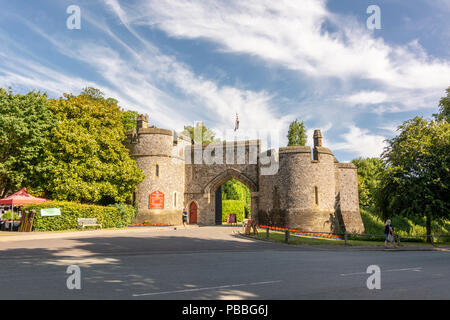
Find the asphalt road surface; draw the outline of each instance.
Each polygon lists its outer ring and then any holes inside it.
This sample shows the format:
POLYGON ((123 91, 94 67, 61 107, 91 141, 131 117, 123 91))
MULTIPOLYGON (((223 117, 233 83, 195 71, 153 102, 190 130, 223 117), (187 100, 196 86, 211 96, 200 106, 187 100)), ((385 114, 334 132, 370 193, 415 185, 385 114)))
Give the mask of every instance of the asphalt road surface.
POLYGON ((450 299, 450 252, 422 251, 368 251, 345 248, 328 248, 312 246, 296 246, 246 239, 233 233, 233 227, 203 227, 194 229, 131 231, 114 234, 108 233, 83 232, 80 236, 70 236, 54 239, 40 239, 0 242, 0 299, 193 299, 197 300, 206 299, 450 299), (380 280, 381 289, 368 290, 367 279, 372 275, 365 272, 370 265, 378 265, 381 271, 380 280), (77 265, 80 269, 81 289, 68 290, 67 281, 71 274, 66 273, 69 265, 77 265))

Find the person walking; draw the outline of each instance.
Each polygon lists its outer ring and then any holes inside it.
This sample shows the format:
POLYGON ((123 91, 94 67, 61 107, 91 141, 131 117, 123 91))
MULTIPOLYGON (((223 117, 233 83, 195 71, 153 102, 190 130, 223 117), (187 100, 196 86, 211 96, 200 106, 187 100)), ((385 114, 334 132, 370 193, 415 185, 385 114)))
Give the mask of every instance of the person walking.
POLYGON ((385 243, 384 245, 386 249, 387 247, 388 242, 391 242, 395 248, 396 246, 394 238, 394 229, 392 225, 391 220, 388 219, 386 222, 385 227, 384 233, 385 235, 385 243))
POLYGON ((183 213, 182 218, 184 227, 186 228, 187 221, 188 215, 187 210, 186 212, 186 208, 183 208, 183 213))

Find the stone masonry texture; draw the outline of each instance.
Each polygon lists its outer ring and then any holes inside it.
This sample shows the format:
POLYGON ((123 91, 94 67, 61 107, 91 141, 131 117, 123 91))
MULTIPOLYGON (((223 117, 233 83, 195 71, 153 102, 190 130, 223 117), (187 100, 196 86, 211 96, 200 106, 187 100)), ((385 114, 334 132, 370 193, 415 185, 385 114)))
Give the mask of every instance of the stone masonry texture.
POLYGON ((364 229, 359 209, 357 170, 352 163, 339 163, 330 150, 321 146, 321 140, 317 142, 313 149, 306 146, 294 146, 261 152, 260 140, 223 142, 206 145, 192 144, 191 139, 172 131, 140 124, 141 128, 128 131, 126 144, 138 165, 144 172, 146 179, 136 188, 135 199, 138 209, 137 223, 147 221, 155 223, 181 224, 183 207, 189 210, 190 203, 195 202, 197 206, 197 224, 202 225, 215 225, 215 192, 224 183, 230 179, 235 179, 245 184, 251 191, 251 218, 259 223, 294 228, 305 231, 363 233, 364 229), (155 191, 164 193, 164 208, 150 208, 150 194, 155 191), (278 170, 267 171, 268 165, 278 170))

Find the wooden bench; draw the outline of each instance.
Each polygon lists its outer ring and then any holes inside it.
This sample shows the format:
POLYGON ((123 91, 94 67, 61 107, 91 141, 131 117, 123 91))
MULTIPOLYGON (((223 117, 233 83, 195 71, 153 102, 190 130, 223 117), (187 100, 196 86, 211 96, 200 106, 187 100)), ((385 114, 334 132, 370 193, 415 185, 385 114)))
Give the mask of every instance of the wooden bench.
POLYGON ((97 223, 97 218, 77 218, 77 224, 78 226, 82 226, 83 231, 85 227, 98 226, 101 228, 102 228, 102 225, 97 223))

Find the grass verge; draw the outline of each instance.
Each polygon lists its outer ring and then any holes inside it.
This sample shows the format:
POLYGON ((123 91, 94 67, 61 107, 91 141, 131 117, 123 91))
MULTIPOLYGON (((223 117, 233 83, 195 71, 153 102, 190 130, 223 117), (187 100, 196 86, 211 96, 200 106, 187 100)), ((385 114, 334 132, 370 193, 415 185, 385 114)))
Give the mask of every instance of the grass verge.
MULTIPOLYGON (((345 240, 327 239, 323 239, 311 237, 294 235, 291 234, 290 237, 289 244, 296 245, 316 245, 339 246, 345 246, 345 240)), ((269 239, 266 238, 266 230, 258 229, 257 235, 251 234, 250 237, 262 240, 266 240, 274 242, 285 243, 285 234, 281 232, 277 232, 271 230, 269 234, 269 239)), ((348 246, 373 246, 384 247, 384 240, 380 239, 379 241, 373 240, 348 240, 348 246)), ((399 245, 403 247, 410 246, 431 247, 431 245, 426 243, 418 242, 406 242, 399 245)), ((392 248, 392 245, 387 246, 392 248)))

